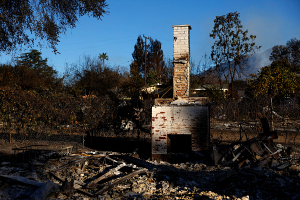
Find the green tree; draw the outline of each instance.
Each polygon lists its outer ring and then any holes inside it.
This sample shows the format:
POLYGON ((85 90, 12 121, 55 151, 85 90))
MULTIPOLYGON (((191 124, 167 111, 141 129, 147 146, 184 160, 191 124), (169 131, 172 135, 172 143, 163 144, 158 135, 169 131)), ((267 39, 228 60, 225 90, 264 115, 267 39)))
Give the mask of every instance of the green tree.
MULTIPOLYGON (((135 69, 131 69, 131 71, 132 71, 139 74, 141 76, 143 76, 145 71, 145 67, 144 69, 145 63, 145 47, 143 39, 141 35, 139 37, 138 35, 137 41, 134 47, 134 52, 132 54, 133 60, 130 67, 135 69)), ((147 50, 148 48, 149 44, 148 46, 147 44, 147 50)))
POLYGON ((161 42, 157 40, 152 40, 154 39, 150 38, 150 45, 149 52, 147 53, 149 61, 149 75, 153 77, 152 80, 149 76, 149 84, 152 85, 156 83, 165 83, 167 80, 167 76, 168 78, 166 66, 164 59, 163 51, 161 48, 161 42))
POLYGON ((299 78, 297 74, 291 70, 291 64, 283 61, 275 61, 270 65, 262 68, 258 75, 252 74, 250 80, 248 80, 247 90, 250 91, 250 96, 256 97, 262 95, 269 95, 272 97, 276 97, 281 98, 295 95, 299 89, 299 78))
POLYGON ((297 38, 293 38, 287 42, 287 45, 289 49, 291 59, 289 60, 291 60, 291 64, 295 67, 296 67, 298 74, 300 71, 300 40, 295 39, 297 38))
POLYGON ((133 78, 138 79, 134 81, 136 82, 140 82, 140 79, 145 78, 145 61, 147 66, 146 68, 147 84, 151 85, 160 82, 166 82, 168 79, 168 73, 166 67, 166 65, 164 59, 163 51, 161 48, 161 42, 157 40, 153 40, 150 36, 146 49, 147 51, 146 62, 145 59, 145 47, 143 39, 141 35, 137 37, 137 42, 134 47, 134 51, 132 54, 133 60, 130 66, 131 76, 133 78))
POLYGON ((21 86, 21 88, 26 89, 31 89, 36 90, 40 88, 40 87, 49 88, 55 89, 58 85, 57 71, 47 64, 47 58, 43 59, 40 52, 34 49, 30 51, 30 52, 22 54, 20 58, 22 59, 19 62, 15 67, 15 76, 17 77, 18 81, 17 80, 17 85, 21 86))
POLYGON ((300 40, 295 39, 297 38, 292 38, 292 39, 288 41, 286 45, 277 45, 272 48, 272 52, 269 59, 271 60, 269 61, 278 61, 287 62, 291 64, 291 70, 297 73, 300 73, 300 40))
POLYGON ((99 59, 103 61, 103 66, 105 66, 104 60, 108 60, 108 58, 107 53, 101 53, 103 54, 99 54, 99 59))
POLYGON ((140 94, 140 87, 141 89, 144 85, 144 81, 140 72, 138 63, 136 62, 134 62, 130 64, 130 73, 128 79, 128 81, 122 86, 124 87, 123 89, 128 97, 130 97, 138 99, 138 98, 140 94))
POLYGON ((56 46, 59 41, 59 35, 66 32, 67 28, 75 28, 79 17, 86 15, 100 19, 105 14, 109 13, 106 9, 107 7, 106 0, 61 0, 57 1, 35 0, 3 0, 0 4, 1 23, 0 32, 1 37, 0 44, 0 51, 5 52, 3 51, 9 52, 14 50, 21 46, 32 46, 34 43, 34 38, 38 38, 47 42, 47 45, 55 51, 53 52, 57 52, 56 46))
POLYGON ((256 51, 260 49, 260 47, 255 46, 254 40, 257 37, 253 35, 247 36, 249 30, 243 31, 242 29, 243 27, 239 18, 240 14, 236 12, 232 13, 232 12, 225 15, 219 16, 218 15, 214 21, 214 27, 210 35, 216 41, 212 47, 211 57, 217 69, 220 73, 224 73, 225 77, 229 77, 231 81, 230 86, 230 90, 234 89, 233 83, 237 75, 239 75, 244 72, 248 68, 247 61, 249 56, 256 51))
POLYGON ((288 62, 289 58, 289 51, 287 47, 283 45, 277 45, 273 47, 272 46, 272 51, 270 56, 269 59, 271 61, 283 61, 288 62))
POLYGON ((119 86, 122 79, 122 74, 120 73, 118 68, 111 68, 107 66, 103 66, 101 62, 98 58, 92 58, 86 55, 83 60, 79 61, 79 63, 74 65, 69 71, 68 79, 71 83, 68 84, 73 88, 73 90, 78 96, 80 93, 88 95, 93 95, 102 96, 107 94, 118 93, 114 92, 119 86))

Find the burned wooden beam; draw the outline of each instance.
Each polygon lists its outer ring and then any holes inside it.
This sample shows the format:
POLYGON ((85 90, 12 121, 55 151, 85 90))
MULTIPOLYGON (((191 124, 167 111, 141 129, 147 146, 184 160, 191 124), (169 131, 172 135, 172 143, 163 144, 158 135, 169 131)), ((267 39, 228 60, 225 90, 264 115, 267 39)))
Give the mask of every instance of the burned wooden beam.
POLYGON ((155 168, 157 168, 159 167, 155 165, 148 162, 144 161, 140 159, 135 158, 127 155, 117 155, 117 157, 129 162, 130 162, 136 165, 146 168, 151 171, 152 170, 155 168))
POLYGON ((89 188, 91 188, 96 187, 96 183, 104 179, 109 177, 109 176, 117 171, 123 167, 127 165, 125 163, 121 163, 123 164, 119 165, 116 167, 112 169, 98 178, 90 182, 87 186, 89 188))
POLYGON ((107 156, 104 158, 113 162, 113 163, 117 163, 118 165, 119 161, 113 159, 108 156, 107 156))
POLYGON ((110 184, 106 186, 105 186, 100 190, 98 192, 94 193, 94 197, 98 195, 103 194, 105 192, 110 190, 120 183, 129 179, 139 174, 144 173, 148 171, 148 169, 143 169, 136 171, 129 174, 123 177, 117 179, 110 184))

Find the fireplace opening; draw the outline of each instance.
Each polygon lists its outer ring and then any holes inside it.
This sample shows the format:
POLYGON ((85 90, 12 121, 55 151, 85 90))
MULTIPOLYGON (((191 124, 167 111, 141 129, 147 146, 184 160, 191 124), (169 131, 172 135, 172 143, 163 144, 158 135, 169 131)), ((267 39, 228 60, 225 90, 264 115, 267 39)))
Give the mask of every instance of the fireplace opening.
POLYGON ((167 140, 168 152, 171 153, 187 153, 191 152, 191 135, 189 134, 187 135, 183 134, 181 135, 168 135, 168 142, 167 140))

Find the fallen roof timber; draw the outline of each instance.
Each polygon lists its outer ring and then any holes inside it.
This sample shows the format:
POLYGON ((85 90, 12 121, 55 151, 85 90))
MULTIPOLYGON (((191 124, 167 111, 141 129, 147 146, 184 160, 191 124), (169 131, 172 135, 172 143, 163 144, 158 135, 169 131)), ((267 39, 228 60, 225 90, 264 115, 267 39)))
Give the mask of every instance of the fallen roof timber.
POLYGON ((107 191, 111 190, 113 188, 120 183, 129 179, 139 174, 144 173, 148 171, 148 169, 140 169, 140 170, 133 172, 123 177, 117 179, 110 184, 106 186, 105 186, 100 190, 94 194, 94 197, 98 195, 100 195, 107 191))
MULTIPOLYGON (((91 197, 96 197, 96 196, 104 193, 105 192, 110 190, 120 183, 129 179, 139 174, 143 173, 148 172, 148 169, 140 169, 124 176, 116 179, 106 185, 101 189, 93 194, 77 187, 76 191, 91 197)), ((101 158, 103 157, 108 159, 114 162, 118 162, 104 155, 94 155, 96 156, 92 156, 80 159, 60 167, 56 169, 49 172, 50 176, 54 177, 54 178, 63 183, 67 180, 66 179, 61 177, 56 173, 58 172, 67 169, 75 165, 92 159, 101 158)), ((92 181, 88 184, 87 185, 83 185, 84 188, 92 188, 100 186, 96 183, 107 178, 111 175, 116 172, 120 169, 125 166, 129 166, 130 167, 131 166, 125 163, 122 163, 109 171, 98 178, 92 181)))
POLYGON ((109 171, 98 178, 90 182, 87 186, 89 188, 96 187, 96 183, 104 179, 109 177, 112 174, 116 172, 123 167, 127 165, 124 163, 121 164, 114 168, 109 171))

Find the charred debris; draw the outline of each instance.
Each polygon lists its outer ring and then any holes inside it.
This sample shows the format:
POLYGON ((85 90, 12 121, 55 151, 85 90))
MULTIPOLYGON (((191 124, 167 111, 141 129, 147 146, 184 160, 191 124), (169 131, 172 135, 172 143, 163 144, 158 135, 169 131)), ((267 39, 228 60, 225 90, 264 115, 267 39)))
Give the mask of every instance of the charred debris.
POLYGON ((280 144, 274 145, 277 135, 276 131, 270 131, 267 119, 261 119, 263 132, 256 137, 242 142, 234 142, 229 145, 222 145, 212 144, 207 151, 170 155, 170 162, 147 159, 142 159, 141 153, 137 150, 132 153, 121 153, 73 148, 69 146, 62 147, 45 145, 33 145, 14 149, 16 153, 10 157, 1 158, 0 169, 0 199, 206 199, 300 199, 299 191, 300 171, 299 158, 292 154, 291 149, 280 144), (180 160, 185 156, 185 162, 175 162, 180 160))
POLYGON ((277 131, 270 131, 268 120, 266 118, 262 118, 261 121, 263 132, 256 137, 247 140, 243 142, 238 141, 225 146, 219 145, 213 145, 212 157, 215 165, 227 166, 231 166, 235 168, 246 167, 244 166, 253 167, 269 167, 273 169, 279 169, 281 170, 288 167, 293 164, 297 160, 293 156, 291 147, 286 147, 285 145, 279 144, 275 145, 274 141, 278 138, 277 131))

